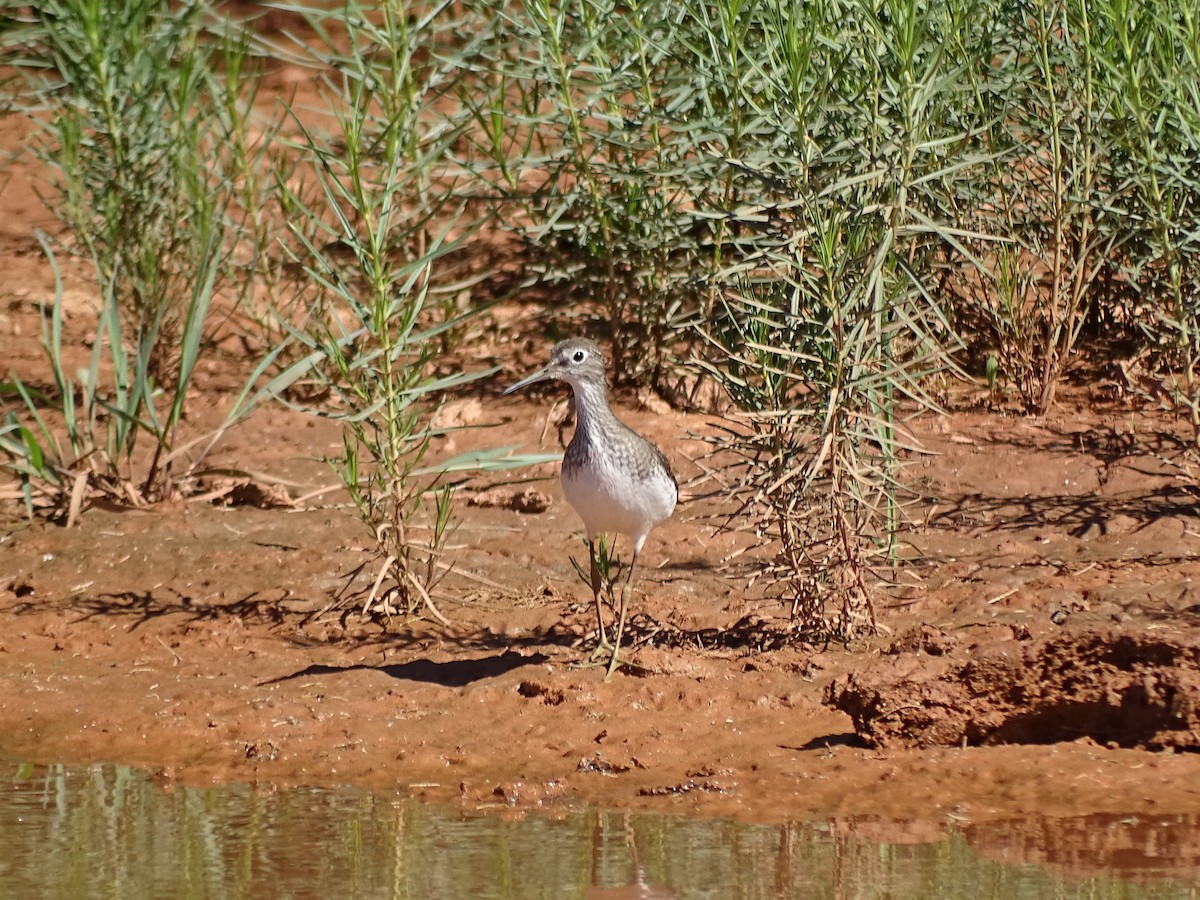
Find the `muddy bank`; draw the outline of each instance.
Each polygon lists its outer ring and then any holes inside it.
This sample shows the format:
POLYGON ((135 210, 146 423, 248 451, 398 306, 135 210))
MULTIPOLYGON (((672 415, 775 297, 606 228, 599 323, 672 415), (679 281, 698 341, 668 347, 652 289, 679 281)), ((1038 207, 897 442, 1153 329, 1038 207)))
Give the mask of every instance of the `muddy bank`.
POLYGON ((967 643, 940 629, 923 625, 887 648, 881 659, 835 680, 826 690, 825 702, 851 716, 857 734, 871 747, 973 746, 1003 744, 1046 744, 1085 738, 1112 747, 1200 751, 1200 636, 1191 633, 1170 637, 1144 633, 1086 632, 1034 640, 1025 629, 997 626, 967 643))
MULTIPOLYGON (((1071 691, 1051 670, 1126 653, 1130 691, 1153 646, 1162 647, 1160 693, 1170 670, 1185 677, 1195 644, 1178 635, 1146 642, 1144 621, 1087 643, 1063 644, 1063 635, 1012 636, 1026 625, 996 624, 936 657, 929 650, 959 629, 941 588, 922 589, 941 614, 913 602, 888 606, 884 624, 929 617, 943 622, 924 630, 922 651, 887 652, 896 638, 850 648, 785 647, 764 652, 678 644, 679 633, 701 634, 744 619, 748 603, 739 587, 675 562, 649 567, 638 599, 641 642, 631 652, 641 668, 603 683, 600 670, 573 667, 585 656, 590 597, 564 562, 578 548, 547 519, 494 509, 467 531, 474 544, 441 605, 455 626, 401 619, 364 619, 356 607, 328 608, 341 576, 363 560, 348 515, 333 509, 291 511, 181 504, 140 513, 89 511, 86 529, 7 521, 0 586, 0 756, 11 759, 74 762, 105 760, 151 767, 161 783, 353 784, 396 789, 473 808, 551 809, 575 802, 777 821, 829 816, 919 820, 941 828, 1030 815, 1200 814, 1200 754, 1130 749, 1072 733, 1050 744, 1046 730, 1024 730, 1036 743, 920 747, 900 738, 865 746, 850 715, 822 703, 829 686, 857 684, 913 657, 925 673, 972 668, 975 685, 989 689, 1006 678, 1033 691, 1021 668, 1040 663, 1056 697, 1071 691), (508 589, 485 589, 467 575, 483 572, 508 589), (1018 664, 997 662, 992 647, 1004 647, 1018 664), (645 621, 671 625, 656 633, 645 621)), ((903 707, 925 704, 932 686, 914 683, 887 696, 903 707)), ((975 721, 978 697, 964 695, 961 708, 947 703, 942 721, 975 721)), ((684 519, 678 534, 697 527, 684 519)))

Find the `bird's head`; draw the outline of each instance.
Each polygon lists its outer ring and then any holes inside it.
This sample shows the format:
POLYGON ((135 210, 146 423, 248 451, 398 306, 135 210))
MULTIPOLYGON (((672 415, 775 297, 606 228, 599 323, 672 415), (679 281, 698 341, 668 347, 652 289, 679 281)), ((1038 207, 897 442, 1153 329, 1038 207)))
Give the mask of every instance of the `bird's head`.
POLYGON ((552 349, 550 362, 544 367, 532 373, 503 391, 506 395, 535 383, 546 380, 557 380, 567 382, 577 391, 582 384, 605 386, 604 360, 602 351, 594 341, 584 338, 572 338, 559 343, 552 349))

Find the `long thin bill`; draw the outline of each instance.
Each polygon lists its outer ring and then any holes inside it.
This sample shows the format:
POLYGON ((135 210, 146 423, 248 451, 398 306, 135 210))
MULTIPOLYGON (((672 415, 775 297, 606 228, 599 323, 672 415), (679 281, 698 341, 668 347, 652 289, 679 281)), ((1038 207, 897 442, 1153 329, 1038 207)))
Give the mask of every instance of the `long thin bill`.
POLYGON ((512 385, 503 391, 501 395, 507 395, 539 381, 546 380, 549 376, 549 367, 546 367, 531 374, 512 385))

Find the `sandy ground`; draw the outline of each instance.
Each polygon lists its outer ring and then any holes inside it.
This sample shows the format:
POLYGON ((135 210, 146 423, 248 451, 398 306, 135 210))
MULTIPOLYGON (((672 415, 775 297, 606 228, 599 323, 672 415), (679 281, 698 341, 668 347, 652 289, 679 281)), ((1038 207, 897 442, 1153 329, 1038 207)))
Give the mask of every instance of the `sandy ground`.
MULTIPOLYGON (((573 667, 587 652, 591 596, 568 562, 586 552, 550 465, 526 474, 550 503, 541 513, 467 502, 504 480, 473 480, 462 493, 451 573, 435 597, 452 623, 368 616, 334 597, 369 556, 368 536, 336 491, 274 508, 255 490, 214 502, 194 497, 140 511, 90 507, 75 528, 24 518, 16 502, 0 505, 0 757, 41 762, 111 761, 151 767, 165 783, 230 781, 402 788, 469 807, 550 808, 572 802, 768 820, 868 816, 894 840, 1033 816, 1168 815, 1184 826, 1181 853, 1195 861, 1200 838, 1200 731, 1197 723, 1200 548, 1194 484, 1167 460, 1176 426, 1166 413, 1095 384, 1067 389, 1055 414, 1037 420, 983 408, 980 389, 962 387, 947 415, 921 419, 916 432, 928 451, 912 469, 930 498, 915 513, 902 585, 878 595, 880 634, 847 647, 790 646, 766 651, 714 636, 751 616, 780 624, 787 610, 755 598, 723 564, 740 538, 715 532, 704 502, 687 502, 648 541, 635 600, 638 668, 602 682, 602 670, 573 667)), ((45 385, 38 307, 51 299, 53 282, 32 230, 54 227, 17 163, 0 180, 0 370, 45 385)), ((334 483, 318 456, 339 446, 332 426, 275 406, 261 410, 222 443, 213 463, 266 475, 295 499, 334 483)), ((469 434, 478 447, 519 443, 528 451, 560 449, 558 428, 544 426, 561 391, 500 399, 499 391, 547 351, 509 328, 522 312, 513 307, 471 359, 495 357, 508 371, 460 400, 463 416, 496 427, 469 434)), ((663 446, 685 483, 699 476, 697 435, 713 430, 713 417, 676 412, 617 396, 621 417, 663 446)), ((201 364, 188 427, 198 433, 218 418, 247 360, 220 353, 201 364)), ((68 265, 68 336, 81 355, 96 320, 86 280, 68 265)), ((20 146, 20 122, 0 121, 0 153, 20 146)), ((1046 849, 1014 825, 1005 840, 1046 849)))

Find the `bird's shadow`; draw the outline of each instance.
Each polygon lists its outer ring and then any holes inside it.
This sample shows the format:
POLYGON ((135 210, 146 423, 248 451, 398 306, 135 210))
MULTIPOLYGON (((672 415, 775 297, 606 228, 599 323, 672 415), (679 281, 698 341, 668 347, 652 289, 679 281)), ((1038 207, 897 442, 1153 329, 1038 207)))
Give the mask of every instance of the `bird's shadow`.
POLYGON ((340 674, 357 670, 378 671, 396 679, 440 685, 447 687, 463 687, 479 681, 500 676, 520 667, 545 663, 551 658, 541 653, 523 655, 510 650, 497 655, 470 659, 459 659, 442 662, 420 659, 403 663, 378 665, 356 664, 341 666, 314 664, 291 674, 259 682, 260 686, 276 684, 300 678, 340 674))
POLYGON ((819 750, 831 751, 835 747, 843 746, 858 749, 866 749, 871 746, 860 736, 853 732, 823 735, 813 738, 802 745, 795 745, 779 744, 780 749, 802 752, 807 752, 819 750))

